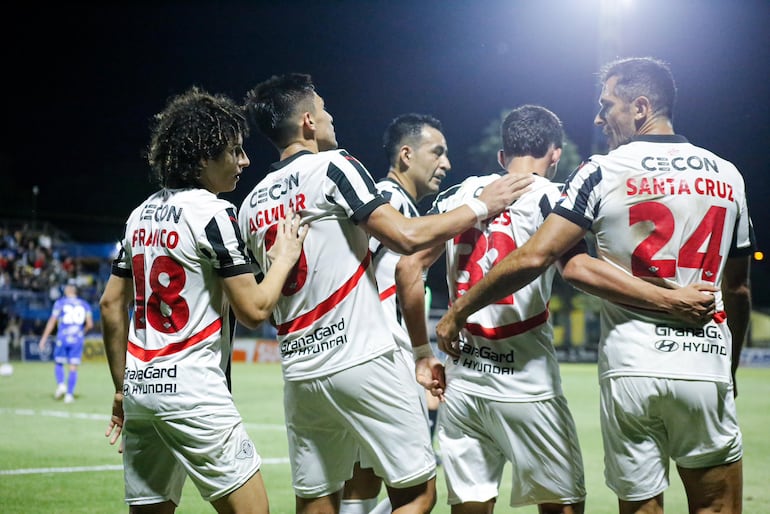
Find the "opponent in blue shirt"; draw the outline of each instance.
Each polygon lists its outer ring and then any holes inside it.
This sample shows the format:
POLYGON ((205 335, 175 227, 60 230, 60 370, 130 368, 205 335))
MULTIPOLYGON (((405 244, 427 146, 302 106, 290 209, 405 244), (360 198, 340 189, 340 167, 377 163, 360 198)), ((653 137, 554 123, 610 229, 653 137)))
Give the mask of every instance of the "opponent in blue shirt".
POLYGON ((84 347, 84 336, 93 326, 92 309, 88 302, 78 297, 76 285, 72 284, 67 284, 64 289, 64 295, 55 302, 49 319, 39 342, 39 349, 44 350, 48 338, 54 329, 58 325, 53 355, 55 362, 54 374, 58 385, 54 395, 57 400, 63 397, 65 403, 72 403, 74 399, 74 390, 77 382, 78 370, 84 347), (64 367, 65 363, 69 365, 66 385, 64 367))

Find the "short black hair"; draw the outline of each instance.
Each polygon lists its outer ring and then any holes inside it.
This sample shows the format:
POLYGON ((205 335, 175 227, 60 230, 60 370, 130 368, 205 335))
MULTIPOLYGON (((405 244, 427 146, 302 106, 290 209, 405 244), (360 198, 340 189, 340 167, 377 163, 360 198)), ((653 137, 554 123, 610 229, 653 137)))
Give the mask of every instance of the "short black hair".
POLYGON ((298 108, 314 113, 314 105, 313 101, 315 90, 312 78, 309 74, 297 73, 290 73, 282 75, 275 75, 257 85, 246 93, 244 107, 251 122, 256 126, 258 130, 279 148, 283 147, 294 134, 294 128, 290 123, 298 108))
POLYGON ((386 157, 390 165, 394 165, 398 157, 399 149, 409 139, 416 139, 420 137, 423 127, 427 125, 441 132, 443 131, 441 122, 436 118, 429 114, 407 113, 400 115, 393 119, 387 127, 383 136, 383 147, 385 151, 386 157))
POLYGON ((661 113, 673 121, 673 112, 676 100, 677 88, 669 65, 663 61, 652 57, 633 57, 615 60, 604 65, 599 72, 601 83, 604 84, 610 78, 614 76, 619 77, 613 93, 628 103, 641 96, 645 96, 650 100, 653 111, 661 113))
POLYGON ((561 121, 553 112, 542 106, 527 104, 514 109, 505 117, 501 126, 501 136, 503 144, 503 151, 507 157, 531 156, 537 158, 545 156, 551 146, 555 148, 561 148, 563 144, 564 134, 561 121))

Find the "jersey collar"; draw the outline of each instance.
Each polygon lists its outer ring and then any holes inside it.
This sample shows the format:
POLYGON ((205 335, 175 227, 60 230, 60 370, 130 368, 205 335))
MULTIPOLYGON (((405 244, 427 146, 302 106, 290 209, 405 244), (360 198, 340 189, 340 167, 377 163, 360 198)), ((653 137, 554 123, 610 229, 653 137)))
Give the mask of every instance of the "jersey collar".
POLYGON ((642 142, 667 143, 688 143, 689 141, 683 136, 678 134, 668 135, 653 135, 650 134, 646 135, 640 135, 634 136, 631 140, 631 142, 641 141, 642 142))

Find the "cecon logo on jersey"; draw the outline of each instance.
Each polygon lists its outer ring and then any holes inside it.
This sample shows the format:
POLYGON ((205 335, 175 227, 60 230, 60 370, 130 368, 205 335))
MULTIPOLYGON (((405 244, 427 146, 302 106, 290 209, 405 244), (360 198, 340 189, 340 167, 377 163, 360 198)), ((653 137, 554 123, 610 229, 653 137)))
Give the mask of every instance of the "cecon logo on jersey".
POLYGON ((706 159, 700 156, 694 155, 695 156, 669 158, 665 156, 647 156, 642 158, 640 164, 643 169, 650 171, 669 171, 674 170, 678 171, 695 170, 700 170, 711 171, 719 173, 719 169, 715 160, 706 159))
POLYGON ((252 208, 261 203, 267 202, 271 200, 279 200, 291 191, 299 187, 299 174, 295 173, 285 177, 279 181, 262 188, 256 189, 249 198, 249 204, 252 208))

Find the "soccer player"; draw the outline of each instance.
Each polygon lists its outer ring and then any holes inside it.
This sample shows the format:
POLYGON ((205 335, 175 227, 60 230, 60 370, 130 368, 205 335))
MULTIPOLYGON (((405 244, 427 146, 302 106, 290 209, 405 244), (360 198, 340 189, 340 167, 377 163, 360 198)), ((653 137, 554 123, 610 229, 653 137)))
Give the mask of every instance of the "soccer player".
MULTIPOLYGON (((385 178, 376 183, 377 190, 394 208, 407 217, 419 217, 418 202, 430 195, 437 193, 451 166, 448 156, 448 148, 440 121, 434 117, 426 114, 408 113, 395 117, 386 128, 383 138, 383 145, 390 167, 385 178)), ((379 294, 390 329, 400 349, 406 352, 407 362, 413 363, 412 348, 396 297, 395 269, 401 255, 389 249, 375 238, 370 238, 369 243, 379 294)), ((390 512, 391 508, 387 497, 377 505, 377 499, 381 486, 381 479, 374 474, 371 468, 362 468, 356 465, 352 479, 345 484, 340 514, 376 514, 390 512)), ((434 434, 438 400, 415 381, 414 385, 419 389, 421 399, 425 399, 431 439, 434 434)))
POLYGON ((490 215, 497 214, 517 196, 516 186, 529 185, 531 178, 509 176, 492 183, 475 199, 451 212, 430 218, 403 216, 379 194, 367 169, 346 151, 338 148, 332 120, 309 75, 294 73, 269 78, 246 93, 245 104, 254 123, 279 151, 280 159, 245 198, 238 215, 248 245, 263 272, 271 267, 264 254, 271 248, 276 223, 292 208, 313 224, 297 266, 285 288, 273 314, 281 353, 284 382, 284 405, 297 512, 338 512, 343 487, 359 457, 385 482, 394 512, 429 512, 435 503, 435 458, 412 369, 398 350, 381 305, 369 250, 369 236, 375 237, 391 250, 404 254, 437 244, 490 215))
POLYGON ((669 483, 669 458, 674 460, 685 488, 690 512, 740 513, 742 506, 742 441, 734 403, 736 370, 750 315, 749 257, 754 244, 743 179, 736 166, 707 150, 694 145, 673 131, 673 115, 676 87, 668 65, 654 58, 628 58, 609 63, 603 68, 600 110, 595 120, 608 137, 610 153, 593 156, 570 176, 558 205, 528 242, 507 256, 454 303, 436 327, 440 346, 456 354, 458 334, 471 314, 527 285, 590 230, 596 237, 599 256, 635 276, 675 287, 703 281, 715 285, 716 315, 704 326, 683 325, 665 313, 604 301, 602 307, 602 331, 599 356, 600 404, 606 483, 618 497, 619 513, 663 513, 663 494, 669 483))
POLYGON ((275 227, 273 246, 269 255, 273 265, 257 285, 237 222, 235 207, 217 195, 234 189, 249 160, 242 146, 248 125, 239 105, 223 95, 213 95, 194 87, 171 100, 155 119, 147 157, 161 189, 142 202, 129 216, 121 249, 100 302, 106 352, 115 389, 111 420, 105 434, 114 445, 122 433, 125 497, 131 512, 174 513, 188 475, 204 498, 220 513, 268 513, 268 500, 260 470, 261 458, 248 435, 233 400, 226 371, 231 356, 231 308, 239 322, 253 329, 269 316, 298 257, 308 226, 300 227, 300 217, 290 212, 275 227), (133 316, 129 316, 128 306, 134 304, 133 316))
POLYGON ((93 316, 91 307, 88 302, 78 297, 77 286, 73 283, 69 283, 64 286, 64 295, 55 301, 51 314, 39 342, 40 351, 44 349, 53 330, 57 328, 55 345, 53 350, 54 366, 54 375, 57 383, 54 398, 59 400, 63 397, 65 403, 72 403, 74 399, 74 393, 78 378, 78 369, 81 362, 84 346, 84 336, 93 326, 93 316), (66 385, 64 365, 68 365, 66 385))

